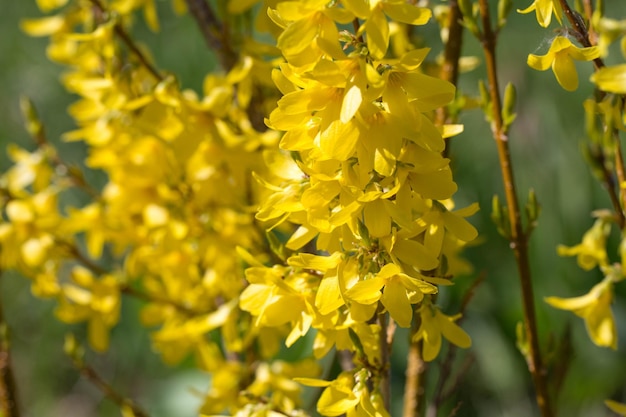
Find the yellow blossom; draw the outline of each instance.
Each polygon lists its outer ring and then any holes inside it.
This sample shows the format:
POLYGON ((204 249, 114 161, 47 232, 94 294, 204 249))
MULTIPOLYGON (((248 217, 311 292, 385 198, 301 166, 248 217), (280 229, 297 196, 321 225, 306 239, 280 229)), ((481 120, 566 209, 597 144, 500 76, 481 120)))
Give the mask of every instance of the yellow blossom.
POLYGON ((610 307, 613 297, 613 277, 609 275, 601 282, 596 285, 586 294, 582 296, 571 298, 548 297, 544 300, 554 307, 572 312, 585 320, 586 328, 590 338, 597 346, 617 348, 617 336, 615 323, 613 314, 610 307))
POLYGON ((546 55, 541 56, 529 54, 527 63, 532 68, 542 71, 552 68, 558 82, 565 90, 572 91, 576 90, 578 86, 578 75, 573 60, 590 61, 600 56, 600 51, 596 46, 583 48, 576 47, 568 38, 561 36, 557 36, 553 41, 546 55))
POLYGON ((557 248, 560 256, 577 256, 577 262, 580 267, 585 270, 592 270, 596 265, 605 266, 608 264, 608 257, 606 251, 606 241, 610 231, 610 225, 605 219, 597 219, 592 228, 587 231, 584 235, 581 243, 572 247, 568 247, 561 245, 557 248))
POLYGON ((591 81, 597 85, 599 89, 607 92, 619 94, 626 94, 626 64, 619 64, 621 65, 610 66, 602 68, 596 72, 591 77, 591 81))
POLYGON ((554 13, 559 23, 561 22, 562 10, 559 0, 534 0, 530 6, 523 10, 518 10, 519 13, 529 13, 535 10, 537 20, 539 24, 543 27, 548 27, 551 21, 552 15, 554 13))
POLYGON ((423 357, 425 361, 431 361, 436 358, 441 348, 442 340, 442 336, 454 344, 463 348, 467 348, 471 346, 471 340, 468 334, 460 327, 454 323, 460 316, 448 316, 442 313, 438 307, 424 304, 420 307, 419 312, 421 319, 420 327, 413 337, 413 341, 423 340, 423 357))

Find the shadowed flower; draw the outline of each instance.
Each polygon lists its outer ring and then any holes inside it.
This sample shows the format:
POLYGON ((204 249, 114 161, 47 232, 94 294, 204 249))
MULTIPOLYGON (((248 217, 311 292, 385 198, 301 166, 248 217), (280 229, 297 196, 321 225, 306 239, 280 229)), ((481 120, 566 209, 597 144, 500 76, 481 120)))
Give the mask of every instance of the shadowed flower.
POLYGON ((622 404, 615 401, 609 400, 605 400, 605 405, 610 409, 616 413, 622 416, 626 416, 626 404, 622 404))
POLYGON ((548 297, 544 300, 552 306, 559 309, 572 311, 575 314, 584 319, 589 336, 594 343, 599 346, 606 347, 617 348, 617 339, 615 321, 610 307, 613 296, 613 283, 614 279, 610 274, 603 281, 596 285, 586 294, 582 296, 571 298, 548 297))
POLYGON ((565 37, 557 36, 553 41, 547 54, 542 56, 531 54, 528 57, 527 63, 532 68, 543 72, 551 67, 559 83, 566 91, 573 91, 577 89, 578 85, 578 75, 573 60, 590 61, 600 56, 600 50, 596 47, 579 48, 572 44, 570 40, 565 37))
POLYGON ((610 226, 604 219, 598 219, 591 228, 584 235, 581 243, 571 247, 561 245, 557 248, 559 256, 577 256, 577 262, 580 267, 585 270, 591 270, 597 265, 604 266, 608 264, 608 257, 606 251, 606 240, 610 231, 610 226))

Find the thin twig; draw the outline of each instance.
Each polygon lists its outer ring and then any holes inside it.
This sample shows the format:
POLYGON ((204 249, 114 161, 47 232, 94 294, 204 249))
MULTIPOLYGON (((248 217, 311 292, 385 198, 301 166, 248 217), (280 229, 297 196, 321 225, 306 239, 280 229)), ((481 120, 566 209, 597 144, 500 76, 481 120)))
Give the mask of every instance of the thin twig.
POLYGON ((553 416, 546 381, 546 377, 539 345, 533 288, 528 251, 528 237, 524 231, 521 219, 521 215, 515 183, 507 135, 502 117, 502 104, 499 90, 496 59, 496 37, 492 28, 488 0, 479 0, 479 7, 482 24, 482 40, 490 89, 490 94, 493 114, 492 131, 497 146, 499 163, 504 184, 511 228, 510 244, 516 259, 521 286, 521 290, 526 337, 529 345, 529 351, 528 366, 535 386, 537 403, 542 416, 547 417, 553 416))
MULTIPOLYGON (((568 20, 575 31, 579 34, 578 38, 581 44, 585 47, 590 47, 594 45, 590 42, 589 32, 585 24, 581 17, 578 13, 571 9, 566 0, 559 0, 561 6, 568 20)), ((594 64, 597 69, 603 68, 605 65, 602 59, 598 57, 593 60, 594 64)))
MULTIPOLYGON (((591 22, 593 17, 593 5, 591 0, 583 0, 583 9, 587 22, 591 22)), ((588 31, 589 39, 592 44, 597 44, 597 34, 593 28, 589 24, 588 31)))
MULTIPOLYGON (((141 51, 129 35, 121 24, 117 23, 114 26, 115 33, 120 37, 129 49, 154 78, 162 82, 164 78, 156 68, 141 51)), ((100 0, 90 0, 93 5, 98 8, 99 11, 104 14, 108 13, 107 9, 100 0)))
MULTIPOLYGON (((462 24, 462 14, 457 0, 450 0, 450 8, 448 21, 447 25, 448 29, 448 38, 444 50, 444 60, 438 77, 451 83, 456 87, 458 85, 459 71, 459 64, 461 56, 464 28, 462 24)), ((453 122, 449 117, 449 109, 445 106, 437 109, 435 119, 435 125, 442 126, 447 123, 453 122)), ((450 142, 448 140, 443 153, 446 157, 450 151, 450 142)))
POLYGON ((623 156, 620 136, 618 130, 612 127, 615 146, 615 166, 618 182, 618 188, 621 199, 621 207, 617 214, 620 220, 620 229, 624 229, 626 225, 626 219, 623 211, 626 206, 626 191, 624 187, 626 186, 626 169, 624 165, 624 161, 623 156))
MULTIPOLYGON (((5 322, 3 312, 2 297, 0 297, 0 415, 7 417, 19 417, 20 415, 17 387, 11 364, 10 349, 10 343, 7 323, 5 322)), ((2 274, 0 269, 0 279, 2 274)))
POLYGON ((405 373, 406 383, 405 381, 403 401, 404 399, 402 417, 419 417, 423 402, 424 391, 424 375, 427 365, 422 356, 423 340, 415 341, 412 340, 413 335, 416 333, 420 326, 420 315, 414 312, 412 331, 410 332, 409 348, 407 356, 407 368, 405 373))
MULTIPOLYGON (((454 344, 449 344, 445 359, 441 362, 437 385, 434 396, 428 410, 427 417, 436 417, 440 406, 449 398, 446 394, 452 393, 456 391, 458 385, 462 380, 460 373, 462 371, 458 371, 455 378, 455 382, 450 389, 444 391, 446 385, 450 380, 452 373, 453 365, 458 349, 454 344)), ((461 302, 460 311, 462 315, 457 324, 462 322, 465 316, 464 314, 469 303, 473 297, 478 286, 484 282, 487 274, 481 273, 474 281, 465 293, 461 302)), ((462 366, 461 370, 465 369, 462 366)))
POLYGON ((74 364, 83 376, 98 388, 104 395, 108 399, 115 403, 121 409, 130 409, 135 417, 148 417, 149 415, 142 409, 132 401, 119 393, 107 382, 91 367, 75 360, 74 364))
POLYGON ((390 411, 391 401, 391 380, 390 353, 391 343, 389 343, 390 336, 389 331, 390 326, 389 319, 386 312, 382 312, 378 314, 378 319, 380 327, 379 339, 381 360, 380 371, 380 389, 385 410, 390 411))
MULTIPOLYGON (((616 217, 617 223, 622 230, 626 224, 626 219, 620 201, 620 194, 623 198, 624 194, 621 188, 622 180, 618 178, 618 184, 615 183, 615 179, 612 172, 608 168, 604 149, 600 148, 596 154, 592 154, 601 170, 602 176, 601 180, 608 193, 616 217)), ((618 161, 622 161, 621 148, 619 141, 619 137, 615 137, 616 151, 615 157, 616 167, 619 177, 623 178, 623 162, 621 165, 618 161)))

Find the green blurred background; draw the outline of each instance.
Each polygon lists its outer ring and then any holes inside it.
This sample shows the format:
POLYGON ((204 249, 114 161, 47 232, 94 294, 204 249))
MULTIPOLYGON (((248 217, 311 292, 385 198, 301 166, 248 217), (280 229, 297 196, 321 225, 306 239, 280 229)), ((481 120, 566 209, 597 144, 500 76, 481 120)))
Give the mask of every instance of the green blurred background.
MULTIPOLYGON (((574 352, 571 367, 558 400, 561 416, 610 416, 603 404, 605 398, 626 399, 626 321, 625 284, 618 285, 613 310, 617 319, 620 344, 617 352, 593 346, 586 334, 583 321, 566 312, 554 310, 541 300, 548 295, 573 296, 585 293, 602 278, 598 271, 582 272, 573 259, 557 257, 557 244, 576 245, 593 222, 590 211, 610 206, 605 190, 591 176, 579 149, 584 137, 582 101, 593 92, 587 81, 591 65, 578 65, 582 86, 573 94, 560 89, 551 72, 535 72, 525 65, 527 53, 545 53, 552 31, 538 27, 533 15, 512 13, 499 41, 499 69, 502 88, 509 80, 518 87, 518 117, 509 135, 519 191, 523 198, 530 187, 535 189, 543 210, 531 242, 532 267, 537 301, 537 311, 543 346, 560 339, 570 327, 574 352)), ((467 250, 467 257, 475 268, 475 275, 459 278, 455 287, 445 290, 439 299, 447 313, 454 313, 465 290, 479 274, 486 277, 469 306, 463 326, 473 338, 473 347, 460 356, 472 355, 476 361, 458 388, 458 398, 462 403, 456 416, 499 416, 522 417, 536 415, 532 387, 525 363, 515 346, 515 329, 522 316, 516 267, 507 243, 497 234, 490 218, 492 196, 503 193, 495 147, 487 122, 478 109, 464 114, 465 133, 453 139, 451 156, 459 191, 455 199, 459 208, 478 200, 482 210, 470 219, 481 233, 481 243, 467 250)), ((119 416, 119 411, 73 369, 62 352, 64 334, 70 330, 84 335, 84 327, 62 325, 53 318, 54 303, 32 298, 27 280, 7 271, 0 280, 0 295, 6 318, 12 331, 12 353, 22 407, 26 417, 58 417, 119 416)), ((75 99, 59 85, 62 69, 45 58, 46 39, 32 39, 19 32, 18 21, 23 18, 40 16, 33 0, 0 2, 0 145, 0 172, 8 167, 5 145, 15 142, 31 150, 34 146, 23 129, 18 103, 20 94, 33 98, 49 134, 68 162, 79 162, 86 151, 79 143, 65 144, 58 142, 60 134, 73 128, 65 108, 75 99)), ((89 360, 115 387, 138 401, 153 417, 194 416, 209 378, 187 363, 177 368, 167 368, 151 350, 148 333, 138 321, 139 301, 125 300, 122 322, 112 332, 112 349, 105 355, 89 355, 89 360)), ((151 48, 158 66, 179 76, 183 86, 199 90, 204 75, 216 67, 190 16, 176 17, 166 1, 160 0, 159 9, 163 30, 157 35, 147 31, 139 18, 133 35, 151 48)), ((400 415, 407 344, 405 334, 399 333, 394 347, 393 416, 400 415)), ((468 94, 477 95, 477 80, 484 77, 483 65, 462 77, 460 88, 468 94)), ((626 2, 619 0, 605 1, 608 14, 616 18, 626 16, 626 2)), ((479 42, 466 36, 463 55, 482 56, 479 42)), ((425 39, 434 39, 438 29, 431 23, 421 30, 425 39)), ((440 370, 434 365, 428 375, 434 382, 440 370)), ((531 0, 513 2, 523 9, 531 0)), ((615 250, 617 237, 613 235, 612 246, 615 250)), ((614 249, 610 259, 618 260, 614 249)), ((439 415, 448 416, 449 408, 439 415)), ((302 342, 297 349, 306 350, 302 342)), ((430 56, 439 52, 435 47, 430 56)))

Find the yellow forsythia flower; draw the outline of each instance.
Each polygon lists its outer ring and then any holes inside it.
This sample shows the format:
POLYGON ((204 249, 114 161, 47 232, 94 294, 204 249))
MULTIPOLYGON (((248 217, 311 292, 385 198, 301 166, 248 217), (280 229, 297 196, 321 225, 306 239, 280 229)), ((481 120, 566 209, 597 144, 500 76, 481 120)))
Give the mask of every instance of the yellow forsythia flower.
POLYGON ((613 277, 607 276, 603 281, 596 285, 585 295, 578 297, 570 298, 548 297, 544 300, 549 304, 557 308, 571 311, 575 314, 584 319, 589 336, 594 343, 599 346, 606 347, 617 348, 617 338, 615 322, 610 306, 613 296, 613 277))
POLYGON ((581 268, 588 271, 592 269, 597 265, 604 266, 608 264, 608 257, 606 251, 606 240, 610 231, 610 226, 604 219, 597 219, 592 228, 585 233, 581 243, 572 247, 558 246, 558 254, 561 256, 572 256, 576 255, 578 264, 581 268))
POLYGON ((614 66, 606 67, 599 70, 591 76, 591 81, 597 85, 599 89, 607 92, 619 94, 626 94, 626 64, 622 64, 614 66))
POLYGON ((543 27, 547 27, 551 22, 553 12, 560 23, 561 21, 562 10, 558 0, 535 0, 529 7, 523 10, 518 10, 519 13, 523 13, 525 14, 534 11, 536 12, 536 17, 539 24, 543 27))
POLYGON ((600 56, 600 52, 597 47, 577 48, 568 38, 561 36, 557 36, 553 41, 547 54, 542 56, 531 54, 528 57, 527 63, 531 68, 542 71, 552 68, 559 84, 567 91, 573 91, 577 89, 578 85, 578 75, 573 60, 590 61, 600 56))
POLYGON ((413 337, 413 341, 423 340, 423 357, 425 361, 431 361, 436 358, 441 348, 442 340, 442 336, 452 343, 463 348, 467 348, 471 346, 471 340, 468 334, 460 327, 454 323, 461 315, 452 316, 448 316, 442 313, 438 307, 424 304, 420 307, 419 312, 421 319, 420 327, 417 332, 413 337))

